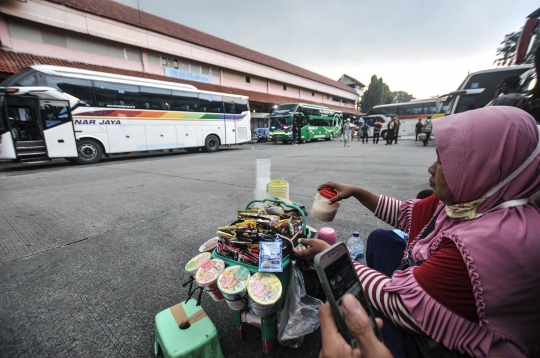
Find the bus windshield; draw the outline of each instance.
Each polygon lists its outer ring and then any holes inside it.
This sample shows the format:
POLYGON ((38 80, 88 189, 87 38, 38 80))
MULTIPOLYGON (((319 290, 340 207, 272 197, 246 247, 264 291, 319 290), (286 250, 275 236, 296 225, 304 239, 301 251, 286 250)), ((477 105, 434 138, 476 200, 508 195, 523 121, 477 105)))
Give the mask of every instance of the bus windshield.
POLYGON ((271 114, 272 115, 279 114, 294 113, 297 106, 297 104, 285 104, 281 105, 278 105, 271 114))
POLYGON ((290 117, 286 116, 287 117, 272 117, 270 121, 270 128, 273 129, 282 129, 286 130, 290 128, 290 122, 289 124, 290 117))

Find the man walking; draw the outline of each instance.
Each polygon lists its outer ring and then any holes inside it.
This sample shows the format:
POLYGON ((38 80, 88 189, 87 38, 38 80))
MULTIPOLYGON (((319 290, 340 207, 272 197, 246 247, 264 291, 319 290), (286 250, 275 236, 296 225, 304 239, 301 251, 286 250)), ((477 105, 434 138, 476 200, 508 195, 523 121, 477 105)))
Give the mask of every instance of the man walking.
POLYGON ((344 141, 344 146, 350 147, 351 138, 352 130, 352 126, 350 122, 350 118, 348 118, 343 127, 344 141))
POLYGON ((422 131, 423 125, 420 118, 419 117, 418 122, 415 127, 415 135, 416 133, 415 142, 419 141, 418 140, 418 135, 423 132, 422 131))
POLYGON ((367 145, 368 141, 368 137, 369 131, 370 126, 368 125, 367 120, 363 125, 361 129, 362 131, 362 143, 366 143, 367 145), (364 141, 365 139, 365 142, 364 141))

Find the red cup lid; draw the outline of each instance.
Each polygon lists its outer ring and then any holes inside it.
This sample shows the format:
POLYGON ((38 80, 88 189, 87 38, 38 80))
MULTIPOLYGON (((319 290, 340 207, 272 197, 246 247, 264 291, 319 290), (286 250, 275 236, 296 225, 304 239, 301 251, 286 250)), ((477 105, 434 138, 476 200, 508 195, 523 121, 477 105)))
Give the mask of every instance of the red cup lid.
POLYGON ((328 199, 330 199, 336 196, 337 194, 337 192, 333 189, 328 187, 324 187, 319 190, 320 195, 328 199))

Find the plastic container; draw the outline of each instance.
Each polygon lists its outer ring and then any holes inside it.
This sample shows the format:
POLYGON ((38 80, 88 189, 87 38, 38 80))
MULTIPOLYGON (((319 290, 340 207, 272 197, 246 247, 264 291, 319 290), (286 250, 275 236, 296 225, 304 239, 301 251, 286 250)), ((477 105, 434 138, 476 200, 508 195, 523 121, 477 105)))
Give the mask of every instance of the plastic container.
POLYGON ((247 288, 248 282, 251 276, 249 270, 241 266, 229 266, 220 275, 217 282, 218 288, 222 293, 227 303, 232 310, 239 310, 243 309, 247 301, 247 288))
POLYGON ((323 240, 328 243, 328 244, 333 245, 337 242, 337 235, 333 228, 328 227, 324 227, 319 230, 319 231, 317 235, 317 238, 323 240))
POLYGON ((224 299, 223 295, 219 289, 217 283, 218 278, 225 268, 224 260, 218 259, 211 259, 202 264, 195 274, 195 280, 198 285, 202 286, 205 291, 216 301, 220 301, 224 299))
POLYGON ((358 231, 354 231, 352 237, 348 240, 347 245, 348 248, 352 259, 358 261, 362 261, 364 257, 364 244, 360 237, 360 235, 358 231))
POLYGON ((335 217, 340 206, 340 202, 336 202, 332 204, 329 203, 329 199, 330 199, 337 195, 337 192, 331 188, 325 187, 318 191, 315 197, 313 205, 311 209, 311 214, 317 219, 322 221, 329 222, 333 221, 335 217))
POLYGON ((278 197, 284 199, 289 200, 289 184, 287 180, 281 179, 275 179, 270 181, 268 184, 267 189, 268 196, 274 198, 274 197, 278 197))
POLYGON ((197 271, 205 262, 210 260, 212 256, 210 252, 204 252, 200 254, 199 254, 191 259, 185 266, 185 271, 191 275, 192 276, 194 276, 197 271))
POLYGON ((264 317, 275 311, 274 306, 280 301, 282 294, 282 286, 281 282, 277 276, 271 273, 265 273, 257 272, 251 276, 248 282, 248 287, 247 289, 249 297, 249 309, 255 316, 264 317))

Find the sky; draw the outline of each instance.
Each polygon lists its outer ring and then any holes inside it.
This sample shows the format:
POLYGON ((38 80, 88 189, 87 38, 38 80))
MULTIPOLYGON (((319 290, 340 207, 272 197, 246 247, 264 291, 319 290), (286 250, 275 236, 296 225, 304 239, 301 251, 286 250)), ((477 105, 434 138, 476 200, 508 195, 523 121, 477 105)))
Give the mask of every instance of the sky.
POLYGON ((525 18, 540 6, 536 0, 453 0, 449 1, 429 0, 331 0, 114 0, 121 3, 204 32, 301 67, 335 80, 346 74, 368 86, 373 74, 383 78, 392 91, 405 91, 420 99, 444 94, 455 90, 468 73, 493 68, 497 49, 506 34, 519 30, 525 22, 525 18))

